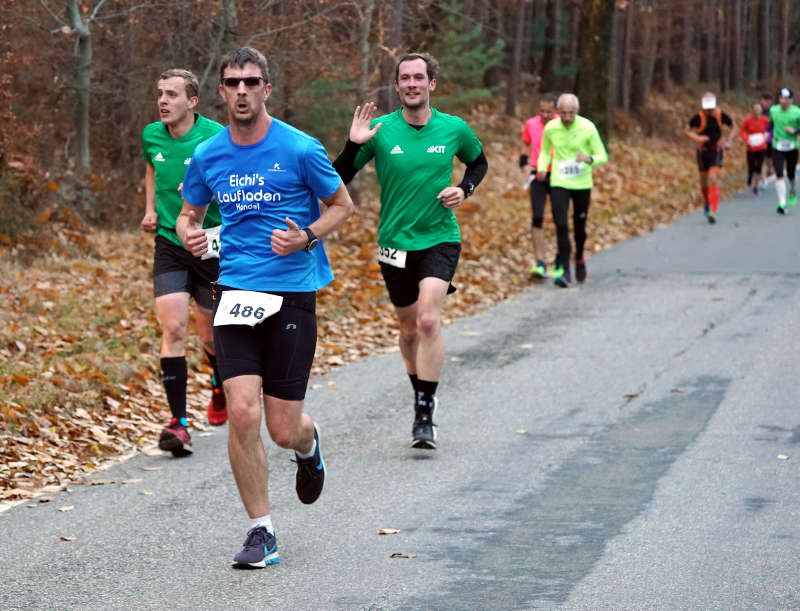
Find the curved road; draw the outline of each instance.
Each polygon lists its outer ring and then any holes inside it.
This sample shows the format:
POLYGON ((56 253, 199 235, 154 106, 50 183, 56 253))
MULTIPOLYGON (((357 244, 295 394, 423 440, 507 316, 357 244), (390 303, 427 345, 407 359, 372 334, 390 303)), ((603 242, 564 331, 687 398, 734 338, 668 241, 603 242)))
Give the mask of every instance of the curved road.
POLYGON ((187 460, 142 455, 96 478, 140 479, 138 483, 75 487, 47 504, 29 502, 0 514, 0 609, 74 609, 777 609, 800 608, 800 398, 797 369, 800 362, 800 209, 783 218, 776 215, 769 197, 739 196, 723 204, 718 225, 709 227, 699 213, 591 258, 589 283, 571 291, 540 285, 491 310, 447 327, 448 359, 440 393, 440 451, 408 450, 412 396, 397 353, 370 358, 313 381, 307 408, 319 420, 330 478, 316 505, 303 507, 293 494, 294 467, 287 452, 271 447, 273 513, 283 562, 262 571, 235 571, 228 567, 247 530, 226 457, 224 428, 207 437, 195 436, 195 456, 187 460), (398 528, 399 535, 378 536, 379 528, 398 528), (389 558, 395 552, 414 554, 415 558, 389 558))

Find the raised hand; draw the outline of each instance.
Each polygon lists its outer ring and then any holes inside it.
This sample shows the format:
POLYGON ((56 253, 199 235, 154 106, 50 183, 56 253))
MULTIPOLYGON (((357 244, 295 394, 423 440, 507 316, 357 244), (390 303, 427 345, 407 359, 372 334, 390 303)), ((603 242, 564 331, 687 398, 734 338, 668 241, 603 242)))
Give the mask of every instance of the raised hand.
POLYGON ((371 129, 370 124, 375 115, 376 107, 376 103, 368 102, 361 106, 357 106, 355 110, 349 134, 349 138, 353 143, 362 144, 371 139, 383 123, 378 123, 371 129))
POLYGON ((271 236, 271 247, 273 251, 280 256, 285 256, 299 250, 303 249, 308 241, 308 235, 291 219, 287 216, 285 221, 289 230, 274 229, 271 236))

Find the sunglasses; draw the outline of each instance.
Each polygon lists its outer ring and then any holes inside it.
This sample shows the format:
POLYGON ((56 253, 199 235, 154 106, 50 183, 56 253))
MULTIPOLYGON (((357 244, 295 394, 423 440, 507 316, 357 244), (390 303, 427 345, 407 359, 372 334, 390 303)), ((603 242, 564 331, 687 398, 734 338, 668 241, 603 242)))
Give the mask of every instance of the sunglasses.
POLYGON ((258 76, 251 76, 247 77, 227 77, 222 79, 222 83, 225 87, 233 89, 238 88, 240 82, 243 82, 247 88, 253 88, 258 87, 261 82, 266 80, 262 77, 258 76))

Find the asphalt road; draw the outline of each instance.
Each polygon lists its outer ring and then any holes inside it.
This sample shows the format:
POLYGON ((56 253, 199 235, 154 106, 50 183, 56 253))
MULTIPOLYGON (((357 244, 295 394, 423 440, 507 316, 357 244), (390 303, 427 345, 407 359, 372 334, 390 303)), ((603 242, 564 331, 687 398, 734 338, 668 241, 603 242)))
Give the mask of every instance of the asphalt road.
POLYGON ((330 478, 316 505, 303 507, 294 496, 291 454, 271 446, 273 516, 279 540, 282 563, 261 571, 235 571, 228 564, 240 547, 247 527, 225 454, 225 427, 206 437, 195 435, 195 456, 185 460, 141 455, 97 478, 142 479, 138 483, 77 486, 46 504, 30 502, 0 514, 0 609, 52 609, 800 609, 800 482, 800 399, 797 370, 800 353, 800 208, 785 218, 775 214, 772 197, 740 196, 723 204, 718 225, 709 227, 699 213, 591 258, 587 284, 567 291, 543 283, 491 310, 447 327, 448 359, 440 390, 440 449, 432 453, 408 449, 412 396, 397 353, 367 359, 313 381, 306 407, 319 422, 330 478), (400 528, 397 535, 378 536, 379 528, 400 528), (389 558, 395 552, 414 554, 415 558, 389 558))

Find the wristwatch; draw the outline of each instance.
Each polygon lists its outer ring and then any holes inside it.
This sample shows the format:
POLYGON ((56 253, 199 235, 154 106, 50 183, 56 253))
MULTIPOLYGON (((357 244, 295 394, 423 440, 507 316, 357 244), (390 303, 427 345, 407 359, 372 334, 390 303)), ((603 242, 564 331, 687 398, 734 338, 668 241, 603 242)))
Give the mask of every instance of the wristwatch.
POLYGON ((319 242, 319 240, 312 230, 308 227, 302 229, 307 235, 308 239, 306 244, 304 248, 305 251, 309 252, 316 248, 319 242))
POLYGON ((473 194, 475 187, 472 183, 468 182, 463 182, 457 186, 463 190, 465 199, 473 194))

